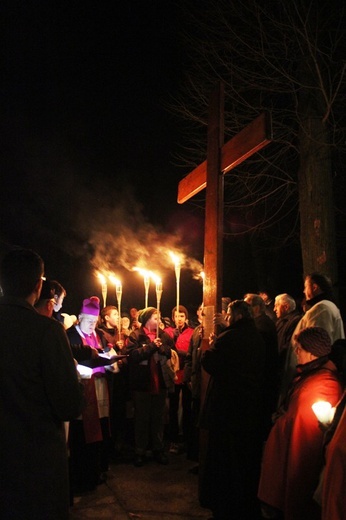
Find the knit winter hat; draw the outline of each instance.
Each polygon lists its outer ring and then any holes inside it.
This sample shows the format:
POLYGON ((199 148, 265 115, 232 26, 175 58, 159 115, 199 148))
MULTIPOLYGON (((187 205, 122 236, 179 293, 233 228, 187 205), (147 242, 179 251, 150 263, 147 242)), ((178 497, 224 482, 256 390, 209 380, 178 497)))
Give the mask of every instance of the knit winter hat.
POLYGON ((148 307, 139 311, 138 320, 144 326, 154 313, 157 313, 157 309, 153 307, 148 307))
POLYGON ((320 357, 324 356, 329 354, 331 350, 331 340, 329 335, 326 330, 320 327, 309 327, 304 329, 299 333, 295 339, 302 347, 304 350, 309 352, 315 356, 320 357))
POLYGON ((100 300, 99 298, 95 296, 90 296, 92 297, 83 300, 83 304, 80 313, 83 314, 87 314, 95 316, 98 316, 100 311, 100 300))

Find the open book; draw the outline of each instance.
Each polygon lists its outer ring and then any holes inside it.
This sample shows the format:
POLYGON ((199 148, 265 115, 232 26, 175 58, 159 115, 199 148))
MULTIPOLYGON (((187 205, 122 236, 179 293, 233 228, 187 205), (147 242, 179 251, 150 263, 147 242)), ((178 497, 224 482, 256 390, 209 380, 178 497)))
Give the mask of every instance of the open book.
POLYGON ((94 375, 98 373, 105 373, 106 370, 113 371, 119 371, 113 369, 113 365, 119 360, 128 357, 128 355, 124 354, 117 355, 114 349, 111 349, 107 352, 101 353, 95 358, 81 361, 77 366, 77 369, 82 379, 90 379, 94 375))

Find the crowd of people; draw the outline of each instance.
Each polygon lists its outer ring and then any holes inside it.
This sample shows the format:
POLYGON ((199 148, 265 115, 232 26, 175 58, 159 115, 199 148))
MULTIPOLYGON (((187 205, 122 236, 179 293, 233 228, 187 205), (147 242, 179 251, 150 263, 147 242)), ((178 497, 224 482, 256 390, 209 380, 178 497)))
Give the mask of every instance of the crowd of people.
POLYGON ((0 518, 66 519, 76 494, 91 492, 107 479, 108 465, 129 450, 134 468, 139 468, 150 460, 168 466, 170 458, 182 453, 195 464, 190 472, 199 474, 199 499, 201 506, 212 511, 213 519, 255 520, 262 518, 293 520, 340 520, 346 518, 346 449, 345 381, 346 365, 344 326, 328 277, 314 272, 304 278, 304 305, 300 308, 293 297, 285 293, 272 298, 264 292, 245 294, 241 300, 222 299, 222 312, 214 315, 215 333, 205 338, 203 322, 203 304, 199 305, 193 325, 186 306, 173 307, 170 318, 162 318, 156 307, 132 308, 127 316, 120 316, 116 306, 101 307, 98 296, 85 297, 76 316, 62 312, 66 290, 57 280, 45 280, 43 260, 32 250, 13 249, 1 261, 0 283, 3 294, 0 300, 0 326, 2 334, 1 403, 1 470, 3 474, 0 496, 0 518), (317 419, 311 405, 326 400, 336 412, 326 420, 317 419))

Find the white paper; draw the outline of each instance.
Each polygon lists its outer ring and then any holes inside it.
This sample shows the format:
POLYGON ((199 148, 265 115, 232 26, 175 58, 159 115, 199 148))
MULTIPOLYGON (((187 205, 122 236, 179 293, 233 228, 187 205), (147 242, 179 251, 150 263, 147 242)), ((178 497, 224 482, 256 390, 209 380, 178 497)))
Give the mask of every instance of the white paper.
POLYGON ((85 365, 79 365, 78 363, 77 367, 76 367, 82 379, 89 379, 91 378, 93 373, 93 369, 89 367, 83 366, 85 365))
POLYGON ((118 354, 116 352, 112 347, 108 352, 100 353, 99 356, 100 357, 107 359, 110 359, 118 354))

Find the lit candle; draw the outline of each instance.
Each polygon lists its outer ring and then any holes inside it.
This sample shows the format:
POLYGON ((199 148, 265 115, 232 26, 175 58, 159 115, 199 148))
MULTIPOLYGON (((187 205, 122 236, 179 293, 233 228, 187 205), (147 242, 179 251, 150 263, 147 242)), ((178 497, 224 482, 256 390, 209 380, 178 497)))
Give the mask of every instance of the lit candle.
POLYGON ((331 423, 333 419, 335 412, 335 410, 329 402, 324 401, 315 402, 312 406, 313 411, 317 418, 319 422, 320 422, 327 425, 331 423))
POLYGON ((160 304, 162 293, 162 282, 160 278, 156 277, 156 288, 157 308, 157 312, 158 316, 157 321, 157 338, 159 337, 159 333, 160 313, 160 304))
POLYGON ((107 284, 106 279, 104 275, 100 273, 98 273, 98 277, 101 283, 101 288, 103 300, 103 306, 106 307, 107 293, 107 284))
POLYGON ((121 308, 122 290, 122 286, 121 281, 112 276, 113 275, 109 276, 110 280, 115 284, 116 288, 116 295, 118 306, 118 331, 119 341, 121 338, 121 308))
POLYGON ((180 295, 180 279, 181 261, 180 257, 171 252, 170 253, 171 259, 173 260, 175 268, 176 282, 176 312, 179 313, 180 295))

